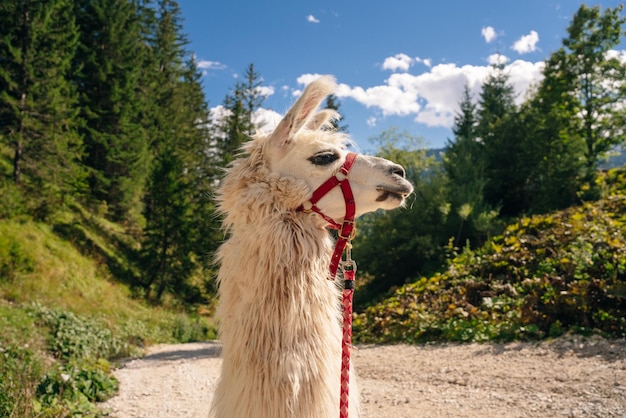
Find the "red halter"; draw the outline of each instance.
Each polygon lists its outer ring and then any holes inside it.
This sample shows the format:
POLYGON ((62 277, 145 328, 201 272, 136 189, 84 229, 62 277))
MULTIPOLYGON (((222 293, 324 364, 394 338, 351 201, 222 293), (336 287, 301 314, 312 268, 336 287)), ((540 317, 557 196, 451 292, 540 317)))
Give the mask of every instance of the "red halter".
POLYGON ((355 231, 354 226, 354 222, 356 210, 355 200, 347 176, 357 157, 357 153, 348 153, 345 160, 338 173, 331 177, 314 191, 311 198, 306 202, 298 207, 297 211, 311 212, 316 212, 328 222, 330 228, 339 230, 338 237, 332 257, 330 265, 331 279, 335 278, 342 256, 344 250, 347 244, 353 237, 355 231), (339 224, 331 218, 323 213, 316 205, 319 200, 337 185, 339 185, 343 194, 345 203, 345 215, 342 224, 339 224))
MULTIPOLYGON (((297 211, 315 212, 324 218, 329 223, 329 227, 338 230, 338 238, 331 258, 330 269, 330 278, 334 280, 338 268, 341 263, 343 251, 354 236, 355 231, 354 224, 356 209, 354 197, 347 176, 357 157, 356 153, 348 153, 345 160, 338 173, 331 177, 314 191, 310 200, 297 208, 297 211), (323 213, 316 205, 320 199, 337 185, 339 185, 343 194, 345 203, 345 216, 341 225, 323 213)), ((349 245, 346 260, 342 265, 344 277, 344 289, 342 293, 342 305, 343 309, 342 320, 342 342, 340 408, 340 418, 348 418, 350 354, 352 329, 352 305, 356 264, 351 258, 351 250, 349 245)))

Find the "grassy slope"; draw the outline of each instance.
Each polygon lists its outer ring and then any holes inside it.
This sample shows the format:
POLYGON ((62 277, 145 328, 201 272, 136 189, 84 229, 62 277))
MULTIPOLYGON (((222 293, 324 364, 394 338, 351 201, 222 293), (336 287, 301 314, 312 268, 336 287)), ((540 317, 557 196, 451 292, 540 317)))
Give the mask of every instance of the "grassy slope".
POLYGON ((502 235, 476 250, 467 249, 459 253, 452 250, 448 270, 430 277, 423 277, 398 289, 385 300, 354 317, 355 340, 362 342, 430 341, 435 340, 473 341, 523 339, 533 339, 559 335, 567 331, 596 332, 609 336, 621 337, 626 335, 626 207, 626 170, 610 170, 600 179, 605 198, 550 214, 522 218, 508 226, 502 235))
MULTIPOLYGON (((52 226, 27 220, 0 220, 0 416, 66 416, 93 411, 83 395, 67 395, 86 381, 99 382, 103 389, 114 390, 114 386, 103 373, 108 371, 107 362, 98 361, 96 357, 117 357, 132 354, 145 344, 202 339, 214 336, 211 324, 201 318, 192 318, 186 313, 152 306, 133 298, 128 287, 112 277, 111 267, 122 270, 124 258, 117 249, 122 243, 115 236, 114 225, 101 220, 86 222, 78 211, 78 215, 65 214, 66 219, 52 226), (61 376, 72 375, 70 382, 64 382, 61 376), (61 386, 72 383, 72 391, 61 386)), ((88 396, 90 402, 107 394, 99 393, 88 396)))
POLYGON ((18 307, 36 303, 47 307, 74 312, 79 315, 102 318, 114 327, 121 327, 131 321, 138 321, 154 328, 147 339, 157 342, 172 339, 171 335, 160 331, 174 316, 172 312, 161 308, 151 307, 140 301, 132 298, 128 287, 114 280, 105 265, 84 255, 74 246, 54 233, 50 226, 29 221, 23 222, 0 220, 0 260, 18 260, 14 267, 5 265, 0 284, 0 300, 18 307))
POLYGON ((21 304, 36 301, 47 306, 69 309, 78 313, 93 314, 96 306, 103 315, 121 315, 141 306, 134 302, 128 304, 129 292, 121 286, 115 284, 107 279, 106 274, 93 260, 82 256, 77 249, 53 233, 49 225, 30 222, 20 223, 3 220, 0 224, 0 235, 15 256, 19 257, 22 265, 15 266, 15 270, 11 272, 11 276, 0 285, 2 299, 21 304))
POLYGON ((213 326, 207 319, 189 315, 183 307, 154 307, 134 297, 127 284, 137 280, 138 273, 129 259, 138 247, 121 227, 75 205, 70 212, 57 213, 50 224, 36 223, 22 215, 32 205, 10 181, 12 170, 12 150, 0 141, 0 286, 0 417, 29 417, 96 416, 93 401, 112 395, 116 383, 110 378, 108 362, 98 357, 113 358, 133 354, 147 344, 177 341, 181 342, 210 338, 215 335, 213 326))

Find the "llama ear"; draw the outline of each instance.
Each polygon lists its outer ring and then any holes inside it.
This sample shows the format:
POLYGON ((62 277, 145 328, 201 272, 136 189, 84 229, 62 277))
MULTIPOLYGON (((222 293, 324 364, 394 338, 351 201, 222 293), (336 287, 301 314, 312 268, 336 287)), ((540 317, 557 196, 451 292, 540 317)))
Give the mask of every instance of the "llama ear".
POLYGON ((290 142, 298 131, 307 124, 313 113, 319 106, 325 97, 334 91, 336 86, 334 78, 330 76, 322 76, 309 84, 306 88, 301 96, 283 118, 274 131, 271 136, 271 142, 278 146, 284 145, 290 142))
POLYGON ((307 128, 313 130, 318 130, 324 128, 332 128, 332 121, 341 119, 339 113, 331 109, 324 109, 315 114, 309 121, 307 124, 307 128))

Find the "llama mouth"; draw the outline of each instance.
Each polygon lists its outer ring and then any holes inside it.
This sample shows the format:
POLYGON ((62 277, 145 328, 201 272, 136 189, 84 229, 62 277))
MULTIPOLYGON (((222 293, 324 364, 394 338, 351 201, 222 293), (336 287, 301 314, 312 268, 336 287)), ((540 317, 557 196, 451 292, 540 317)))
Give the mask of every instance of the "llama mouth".
POLYGON ((376 200, 378 202, 382 202, 387 200, 391 198, 395 200, 402 201, 406 198, 407 194, 407 193, 400 192, 382 188, 378 188, 377 190, 381 193, 376 200))

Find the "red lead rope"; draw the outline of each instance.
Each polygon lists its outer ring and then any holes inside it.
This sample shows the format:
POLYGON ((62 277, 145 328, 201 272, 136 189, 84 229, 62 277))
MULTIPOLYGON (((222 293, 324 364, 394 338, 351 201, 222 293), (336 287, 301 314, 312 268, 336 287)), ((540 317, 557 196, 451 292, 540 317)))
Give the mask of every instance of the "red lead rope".
POLYGON ((297 208, 297 211, 316 212, 326 220, 331 228, 338 230, 338 238, 330 261, 330 278, 334 280, 338 269, 341 264, 344 278, 344 289, 342 295, 343 316, 342 323, 342 348, 341 371, 340 418, 348 418, 349 404, 349 385, 352 326, 352 319, 354 284, 356 269, 356 264, 351 258, 351 246, 350 242, 355 233, 354 222, 356 211, 355 200, 347 176, 358 154, 348 153, 339 173, 331 177, 314 191, 310 200, 297 208), (343 194, 345 203, 345 216, 341 225, 326 215, 315 205, 324 195, 339 185, 343 194), (343 253, 347 245, 348 250, 345 262, 341 262, 343 253))
POLYGON ((342 352, 341 375, 340 406, 340 418, 348 418, 349 408, 349 389, 350 367, 352 327, 352 319, 354 284, 356 269, 356 263, 351 259, 350 252, 349 246, 346 260, 342 265, 344 280, 344 289, 342 295, 343 316, 342 323, 342 352))

